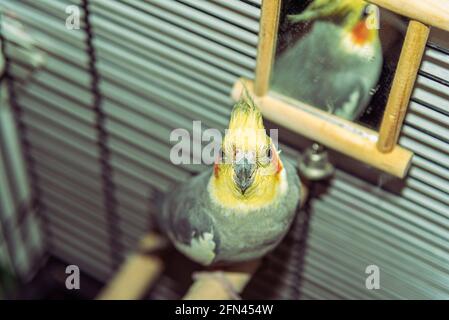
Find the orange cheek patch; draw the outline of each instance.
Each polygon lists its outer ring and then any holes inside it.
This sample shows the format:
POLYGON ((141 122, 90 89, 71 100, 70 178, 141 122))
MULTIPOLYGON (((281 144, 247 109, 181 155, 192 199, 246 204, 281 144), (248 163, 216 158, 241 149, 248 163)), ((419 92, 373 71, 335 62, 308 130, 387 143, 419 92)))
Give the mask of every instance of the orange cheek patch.
POLYGON ((283 167, 280 161, 278 159, 277 164, 276 174, 278 174, 283 168, 283 167))
POLYGON ((219 165, 216 163, 215 162, 214 169, 214 175, 217 179, 218 178, 219 172, 219 165))
POLYGON ((282 165, 279 158, 277 151, 272 149, 272 155, 273 153, 272 160, 272 164, 275 166, 276 170, 276 174, 280 172, 282 169, 282 165))
POLYGON ((283 167, 280 161, 278 161, 277 164, 277 169, 276 173, 278 174, 283 168, 283 167))
POLYGON ((362 21, 358 22, 354 28, 353 27, 352 33, 353 39, 356 44, 362 45, 369 40, 370 36, 370 30, 367 28, 365 19, 362 21))

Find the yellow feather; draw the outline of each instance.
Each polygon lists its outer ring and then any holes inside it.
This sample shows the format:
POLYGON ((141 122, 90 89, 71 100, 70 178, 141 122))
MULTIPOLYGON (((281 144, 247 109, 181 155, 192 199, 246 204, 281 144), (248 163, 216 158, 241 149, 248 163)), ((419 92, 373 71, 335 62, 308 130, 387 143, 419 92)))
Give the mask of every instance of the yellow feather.
POLYGON ((245 212, 249 210, 259 209, 273 203, 281 191, 281 179, 285 179, 280 175, 261 176, 259 173, 256 177, 252 187, 243 195, 234 188, 232 178, 227 175, 222 175, 218 178, 213 177, 210 182, 209 189, 214 200, 223 207, 236 209, 240 212, 245 212))
MULTIPOLYGON (((238 209, 244 211, 263 207, 273 202, 278 194, 281 184, 281 176, 278 169, 272 161, 267 161, 265 157, 268 148, 272 148, 277 156, 277 152, 272 144, 271 138, 267 136, 263 123, 262 115, 260 111, 248 95, 240 100, 234 107, 232 112, 228 129, 222 143, 222 149, 227 157, 222 163, 217 164, 219 172, 217 176, 212 176, 209 186, 209 190, 214 200, 220 205, 225 207, 238 209), (257 166, 252 184, 244 194, 239 191, 234 182, 234 174, 233 163, 236 152, 252 153, 257 166)), ((279 165, 282 165, 279 158, 279 165)))
POLYGON ((249 97, 245 99, 241 99, 238 103, 236 103, 232 111, 228 129, 221 147, 231 155, 235 149, 247 152, 248 151, 254 151, 258 153, 269 145, 271 141, 267 135, 263 123, 263 119, 260 110, 249 97))

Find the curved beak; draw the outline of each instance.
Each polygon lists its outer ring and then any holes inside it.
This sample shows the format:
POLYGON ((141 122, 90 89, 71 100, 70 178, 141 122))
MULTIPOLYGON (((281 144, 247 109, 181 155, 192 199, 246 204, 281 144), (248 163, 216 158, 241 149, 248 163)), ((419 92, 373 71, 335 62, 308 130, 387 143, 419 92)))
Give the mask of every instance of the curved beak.
POLYGON ((245 155, 239 159, 234 165, 234 176, 236 184, 240 190, 243 195, 250 186, 253 182, 254 178, 254 173, 256 166, 254 162, 251 158, 245 155))

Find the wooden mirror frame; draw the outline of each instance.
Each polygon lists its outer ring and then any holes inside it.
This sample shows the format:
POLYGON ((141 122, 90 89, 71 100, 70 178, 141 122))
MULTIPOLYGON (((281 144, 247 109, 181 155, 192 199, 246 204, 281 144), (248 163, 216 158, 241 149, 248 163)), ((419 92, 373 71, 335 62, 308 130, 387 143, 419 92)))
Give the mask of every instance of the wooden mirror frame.
POLYGON ((280 99, 276 95, 269 91, 269 82, 274 59, 279 21, 280 8, 282 0, 263 0, 262 5, 255 81, 240 78, 235 84, 231 95, 236 102, 242 94, 245 87, 259 106, 265 118, 281 125, 295 132, 395 176, 401 178, 405 177, 409 169, 413 153, 397 144, 401 130, 427 42, 430 30, 429 26, 433 26, 449 31, 449 0, 365 0, 410 19, 405 39, 379 131, 375 131, 297 101, 294 105, 280 99))

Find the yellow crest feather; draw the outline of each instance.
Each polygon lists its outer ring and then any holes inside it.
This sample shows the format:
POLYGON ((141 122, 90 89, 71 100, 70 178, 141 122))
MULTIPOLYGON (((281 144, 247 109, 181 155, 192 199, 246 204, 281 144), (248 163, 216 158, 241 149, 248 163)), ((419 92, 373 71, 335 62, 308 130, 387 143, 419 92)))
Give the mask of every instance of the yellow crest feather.
POLYGON ((263 120, 262 116, 260 111, 253 101, 247 92, 245 95, 247 97, 243 97, 235 104, 231 114, 229 125, 229 129, 264 129, 263 120))
POLYGON ((262 115, 259 109, 251 98, 247 92, 246 92, 244 96, 236 103, 232 111, 230 119, 229 126, 223 141, 223 149, 230 152, 234 149, 245 151, 251 150, 257 153, 262 152, 263 149, 269 146, 270 139, 266 134, 262 115))

